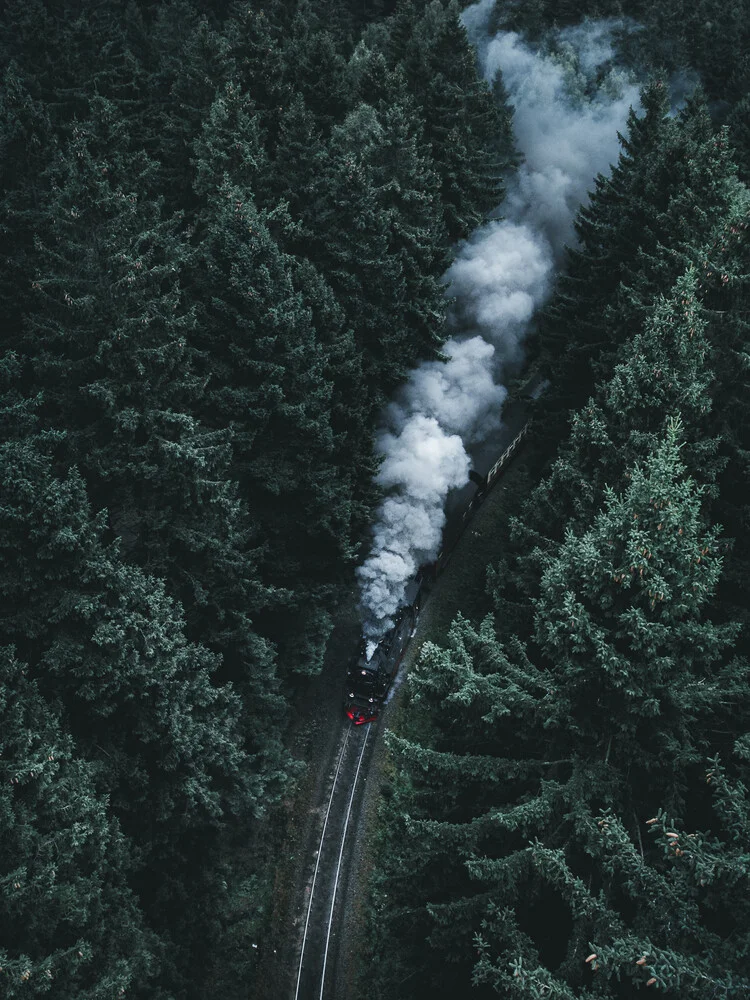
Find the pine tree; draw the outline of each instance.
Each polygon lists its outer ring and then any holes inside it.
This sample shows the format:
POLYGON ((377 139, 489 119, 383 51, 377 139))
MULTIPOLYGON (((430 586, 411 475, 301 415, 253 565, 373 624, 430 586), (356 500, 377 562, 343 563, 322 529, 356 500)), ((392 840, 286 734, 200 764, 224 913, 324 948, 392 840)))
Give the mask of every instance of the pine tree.
POLYGON ((729 138, 735 150, 739 178, 747 185, 750 180, 750 94, 739 100, 732 110, 727 123, 729 130, 729 138))
POLYGON ((236 184, 254 191, 269 170, 263 137, 252 101, 235 83, 229 82, 218 95, 211 106, 201 132, 193 144, 196 174, 193 186, 198 195, 209 195, 218 191, 226 175, 236 184))
POLYGON ((398 259, 404 279, 403 319, 399 318, 404 330, 402 344, 385 345, 387 350, 401 357, 405 367, 414 367, 423 358, 435 352, 441 343, 445 311, 444 292, 439 278, 447 267, 446 242, 439 202, 435 195, 436 177, 434 165, 421 140, 418 122, 408 106, 396 105, 381 112, 382 138, 376 150, 376 182, 383 211, 388 213, 391 221, 390 254, 398 259))
POLYGON ((351 108, 350 97, 345 84, 346 61, 337 48, 337 37, 327 23, 322 22, 315 7, 307 0, 299 0, 289 33, 285 36, 282 48, 283 77, 292 93, 301 94, 319 129, 326 133, 334 122, 340 121, 351 108))
POLYGON ((334 458, 341 495, 347 498, 349 517, 349 535, 353 549, 371 522, 372 512, 381 495, 374 483, 378 465, 371 430, 370 396, 363 371, 363 360, 356 348, 353 332, 346 322, 346 318, 329 285, 311 263, 303 258, 297 262, 292 272, 293 286, 310 310, 312 321, 325 357, 324 375, 332 384, 330 416, 334 445, 334 458))
POLYGON ((539 1000, 543 997, 573 998, 590 989, 604 997, 622 997, 623 991, 653 986, 670 995, 696 999, 711 995, 744 997, 750 989, 745 958, 748 946, 747 741, 738 741, 735 748, 740 774, 732 778, 718 757, 710 760, 704 775, 712 790, 711 831, 687 833, 685 821, 660 809, 653 818, 639 821, 633 834, 611 809, 590 817, 580 826, 583 852, 552 850, 536 839, 527 850, 528 864, 548 894, 562 900, 568 913, 565 955, 554 970, 546 967, 528 932, 524 934, 508 908, 490 906, 477 943, 480 957, 472 978, 476 985, 491 984, 500 995, 539 1000), (640 829, 648 830, 650 840, 644 841, 640 829))
POLYGON ((419 11, 413 0, 399 0, 395 10, 388 23, 388 45, 386 53, 391 65, 402 64, 411 58, 414 45, 414 36, 419 15, 419 11))
POLYGON ((569 250, 566 269, 547 312, 542 343, 551 370, 553 356, 562 400, 552 402, 556 410, 562 401, 568 407, 582 402, 591 385, 590 355, 603 347, 606 331, 602 329, 602 313, 608 300, 618 287, 623 262, 634 257, 640 242, 638 230, 644 207, 639 199, 641 171, 651 166, 667 126, 669 107, 668 93, 664 80, 657 77, 640 95, 645 114, 639 118, 632 108, 628 117, 626 134, 620 137, 622 150, 608 177, 598 175, 588 204, 580 209, 575 223, 579 247, 569 250))
POLYGON ((118 0, 105 0, 94 7, 84 3, 62 5, 36 0, 27 3, 9 0, 2 12, 0 64, 6 65, 9 59, 17 60, 21 71, 33 85, 34 97, 43 101, 56 124, 67 126, 85 113, 89 98, 96 93, 119 103, 122 115, 135 99, 142 81, 138 62, 130 57, 121 22, 121 6, 118 0))
POLYGON ((190 0, 177 0, 171 3, 158 5, 154 31, 162 55, 153 77, 152 102, 159 108, 160 116, 157 125, 157 150, 154 158, 160 165, 159 190, 170 209, 185 212, 191 216, 196 207, 193 191, 193 178, 190 166, 190 152, 219 92, 237 77, 232 73, 231 43, 224 32, 217 31, 206 16, 200 16, 190 0))
POLYGON ((399 260, 390 254, 391 221, 380 202, 373 162, 382 141, 382 129, 374 109, 362 104, 339 126, 334 127, 321 174, 316 180, 310 195, 307 226, 315 234, 308 256, 330 284, 353 329, 358 349, 363 354, 365 375, 372 387, 373 407, 378 406, 389 392, 403 377, 405 369, 397 349, 391 350, 388 341, 394 335, 397 346, 403 341, 401 324, 394 324, 393 303, 403 303, 405 298, 404 278, 399 260))
POLYGON ((15 644, 45 696, 62 704, 73 735, 84 755, 106 764, 105 784, 127 832, 138 839, 145 851, 183 831, 206 829, 231 811, 261 813, 284 775, 278 748, 260 731, 243 734, 238 699, 229 686, 217 687, 210 682, 218 667, 217 656, 187 640, 181 609, 165 594, 163 583, 122 562, 116 543, 105 543, 105 514, 91 515, 82 479, 74 470, 60 480, 52 473, 49 445, 33 440, 7 443, 2 452, 2 486, 4 517, 1 549, 3 598, 14 611, 1 625, 3 641, 15 644))
POLYGON ((705 711, 716 712, 723 684, 731 691, 737 667, 719 665, 738 628, 714 625, 701 615, 717 585, 722 563, 718 529, 704 527, 701 515, 703 489, 687 476, 680 455, 679 424, 672 422, 665 440, 642 466, 632 467, 626 492, 619 497, 607 489, 605 507, 585 534, 577 537, 570 531, 559 551, 544 568, 536 614, 535 642, 564 683, 550 709, 550 722, 566 728, 582 753, 584 746, 630 765, 649 772, 658 772, 665 783, 672 768, 677 783, 682 769, 699 756, 704 736, 699 722, 705 711))
POLYGON ((747 206, 740 199, 735 210, 702 251, 699 267, 699 293, 704 302, 715 360, 717 405, 714 421, 715 430, 721 441, 726 464, 719 481, 719 493, 716 510, 733 542, 732 552, 727 561, 720 592, 720 613, 746 621, 749 551, 747 541, 748 509, 745 501, 750 467, 750 440, 747 435, 748 419, 746 388, 750 355, 748 351, 749 336, 750 290, 748 279, 748 229, 747 206))
POLYGON ((108 508, 110 530, 122 539, 124 553, 151 572, 168 580, 172 593, 186 605, 191 632, 224 654, 227 674, 244 683, 265 685, 271 673, 269 653, 250 628, 249 617, 267 605, 270 595, 258 578, 258 545, 247 514, 228 475, 232 435, 227 425, 210 432, 195 417, 202 389, 191 363, 194 353, 188 339, 195 320, 179 282, 189 254, 176 218, 163 218, 161 204, 137 188, 147 188, 153 164, 144 156, 129 156, 120 143, 122 123, 110 104, 96 100, 92 119, 80 126, 64 156, 50 170, 51 189, 46 231, 37 239, 34 300, 26 317, 26 348, 33 357, 33 389, 43 393, 40 416, 49 426, 67 432, 59 460, 80 466, 95 505, 108 508))
POLYGON ((685 815, 695 770, 717 747, 716 733, 743 733, 750 676, 745 662, 731 656, 736 626, 713 624, 707 614, 723 564, 717 530, 704 525, 703 491, 687 474, 681 459, 678 426, 674 421, 643 463, 633 466, 622 496, 606 490, 604 506, 581 535, 568 534, 559 549, 547 556, 535 610, 536 632, 527 649, 516 639, 502 645, 489 618, 478 631, 460 620, 454 624, 447 650, 426 644, 413 677, 413 710, 430 721, 421 725, 427 741, 392 739, 401 772, 389 842, 391 849, 378 891, 389 899, 385 948, 401 935, 399 967, 418 968, 426 995, 449 996, 471 973, 474 934, 485 919, 475 981, 527 990, 527 996, 543 996, 546 988, 571 997, 587 971, 579 958, 595 927, 606 936, 622 932, 625 924, 587 882, 599 862, 588 860, 596 818, 605 807, 629 819, 660 803, 685 815), (423 957, 425 937, 435 962, 423 957))
POLYGON ((324 169, 325 157, 325 148, 313 114, 309 111, 301 94, 296 94, 278 116, 278 139, 273 156, 273 167, 259 180, 258 201, 263 207, 272 208, 284 201, 296 226, 285 235, 284 249, 298 256, 304 256, 308 251, 308 246, 313 234, 310 224, 311 214, 308 202, 316 180, 324 169))
MULTIPOLYGON (((280 589, 279 598, 294 599, 297 607, 306 613, 313 594, 338 582, 344 563, 351 558, 350 509, 346 478, 338 474, 338 443, 331 426, 332 378, 328 356, 311 321, 311 310, 294 284, 295 262, 279 250, 267 226, 274 218, 256 209, 250 192, 226 182, 210 200, 203 218, 206 233, 195 280, 208 305, 200 321, 196 345, 202 356, 207 387, 202 418, 211 424, 233 428, 233 473, 265 542, 262 579, 280 589)), ((275 619, 267 612, 264 617, 269 626, 275 619)), ((303 660, 296 668, 310 669, 303 660)), ((322 651, 319 643, 314 663, 322 651)))
POLYGON ((0 544, 0 588, 5 604, 15 610, 0 624, 0 640, 14 643, 43 695, 60 708, 83 756, 96 765, 97 787, 108 795, 111 807, 133 845, 138 863, 132 881, 151 927, 164 939, 161 985, 182 993, 193 983, 197 993, 210 960, 189 959, 199 942, 212 942, 218 922, 227 918, 225 894, 215 892, 232 832, 241 822, 245 840, 258 834, 258 821, 277 801, 289 778, 289 759, 279 740, 281 702, 274 674, 256 672, 238 685, 244 696, 241 702, 231 685, 219 684, 219 657, 187 639, 182 609, 166 595, 163 583, 121 560, 116 543, 105 541, 106 515, 92 516, 80 476, 72 470, 64 479, 54 475, 48 453, 56 441, 42 437, 6 445, 0 458, 0 503, 5 513, 0 544))
POLYGON ((293 97, 287 76, 286 59, 283 50, 284 33, 290 26, 286 23, 293 13, 293 7, 278 2, 264 3, 262 9, 257 9, 241 0, 232 4, 230 17, 224 27, 223 34, 229 45, 228 64, 231 68, 230 78, 238 83, 243 90, 251 96, 260 117, 260 124, 272 147, 277 140, 279 115, 287 108, 293 97))
POLYGON ((22 316, 30 294, 29 273, 33 266, 33 236, 40 223, 39 204, 43 197, 43 177, 45 169, 55 154, 55 141, 51 122, 44 104, 32 96, 16 64, 12 60, 4 72, 0 97, 0 305, 4 318, 3 343, 7 346, 20 344, 22 316))
POLYGON ((379 114, 370 105, 361 105, 333 130, 322 173, 313 185, 302 225, 314 237, 308 255, 329 283, 342 306, 364 360, 364 371, 371 388, 373 410, 379 405, 420 358, 436 356, 445 306, 437 279, 444 262, 444 236, 432 189, 434 173, 409 112, 398 106, 379 114))

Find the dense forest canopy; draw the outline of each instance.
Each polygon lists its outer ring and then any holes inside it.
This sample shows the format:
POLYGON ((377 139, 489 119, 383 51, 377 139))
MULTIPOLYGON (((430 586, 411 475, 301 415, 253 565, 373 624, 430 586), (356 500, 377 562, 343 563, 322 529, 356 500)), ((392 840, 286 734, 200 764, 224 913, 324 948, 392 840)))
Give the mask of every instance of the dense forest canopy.
MULTIPOLYGON (((266 932, 274 848, 267 831, 300 772, 287 740, 288 707, 320 669, 338 608, 371 544, 370 526, 389 482, 378 481, 381 413, 418 365, 446 366, 446 273, 467 239, 502 201, 520 161, 503 74, 484 80, 457 0, 270 2, 7 0, 0 15, 0 588, 0 997, 161 999, 252 996, 254 967, 246 952, 266 932)), ((457 619, 447 645, 425 644, 409 690, 420 719, 389 737, 394 779, 381 810, 381 848, 371 887, 373 959, 381 973, 361 988, 373 997, 492 995, 527 997, 626 996, 645 984, 679 997, 750 997, 748 574, 748 178, 750 174, 750 13, 747 3, 496 2, 489 11, 488 32, 513 32, 561 66, 569 56, 557 29, 612 17, 613 62, 591 86, 606 87, 620 68, 644 86, 611 174, 592 177, 558 281, 526 350, 551 387, 538 405, 524 493, 507 525, 503 564, 488 567, 485 620, 457 619), (693 94, 671 109, 668 83, 693 94)))

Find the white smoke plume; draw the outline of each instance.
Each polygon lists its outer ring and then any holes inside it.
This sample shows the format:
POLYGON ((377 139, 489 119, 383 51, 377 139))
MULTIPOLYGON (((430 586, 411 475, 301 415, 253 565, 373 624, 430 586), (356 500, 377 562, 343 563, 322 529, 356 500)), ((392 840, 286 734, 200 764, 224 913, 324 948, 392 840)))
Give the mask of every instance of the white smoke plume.
POLYGON ((373 646, 389 629, 418 566, 435 559, 441 542, 447 492, 466 483, 471 462, 466 450, 498 430, 505 389, 501 382, 504 370, 522 359, 524 339, 534 314, 549 295, 555 270, 563 260, 564 244, 574 242, 573 218, 599 172, 606 172, 619 155, 617 132, 624 128, 629 106, 639 106, 637 86, 603 66, 613 58, 609 38, 615 22, 588 23, 557 34, 554 57, 530 49, 516 33, 504 32, 490 39, 487 25, 495 0, 483 0, 464 11, 463 19, 486 79, 491 83, 500 70, 514 113, 514 131, 523 162, 510 182, 502 210, 505 218, 485 223, 460 248, 445 277, 446 295, 452 299, 449 321, 452 336, 443 349, 448 363, 428 362, 417 368, 385 412, 377 446, 384 459, 377 480, 389 493, 377 513, 370 556, 358 570, 364 633, 373 646))
POLYGON ((496 361, 505 365, 517 361, 522 353, 522 340, 534 312, 548 295, 553 268, 549 244, 544 237, 527 224, 517 224, 508 218, 492 221, 479 228, 465 244, 446 274, 446 294, 455 299, 451 309, 450 325, 478 334, 496 347, 496 361))
MULTIPOLYGON (((607 172, 619 153, 617 131, 623 131, 629 109, 640 105, 638 87, 612 72, 592 99, 585 99, 585 84, 598 65, 608 63, 613 54, 607 38, 617 22, 589 23, 561 32, 557 40, 562 50, 558 59, 545 58, 530 50, 515 32, 502 33, 477 50, 485 77, 492 81, 499 69, 515 110, 513 131, 525 159, 502 207, 507 218, 529 227, 538 238, 545 238, 559 267, 565 243, 575 242, 573 223, 578 207, 586 201, 596 175, 607 172), (568 62, 563 58, 567 52, 574 58, 568 62)), ((492 7, 487 0, 478 6, 492 7)))

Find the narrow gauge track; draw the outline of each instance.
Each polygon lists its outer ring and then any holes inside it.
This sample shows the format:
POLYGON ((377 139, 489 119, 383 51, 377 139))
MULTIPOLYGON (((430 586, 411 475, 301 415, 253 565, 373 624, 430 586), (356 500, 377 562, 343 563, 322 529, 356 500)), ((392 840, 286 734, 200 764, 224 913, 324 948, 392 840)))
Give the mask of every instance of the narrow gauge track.
POLYGON ((357 727, 347 722, 344 730, 327 804, 310 888, 293 1000, 323 1000, 334 995, 335 985, 332 972, 336 966, 338 938, 336 931, 337 900, 345 890, 350 877, 345 850, 353 809, 358 800, 357 792, 360 779, 366 773, 369 756, 366 752, 375 740, 369 740, 371 725, 357 727))

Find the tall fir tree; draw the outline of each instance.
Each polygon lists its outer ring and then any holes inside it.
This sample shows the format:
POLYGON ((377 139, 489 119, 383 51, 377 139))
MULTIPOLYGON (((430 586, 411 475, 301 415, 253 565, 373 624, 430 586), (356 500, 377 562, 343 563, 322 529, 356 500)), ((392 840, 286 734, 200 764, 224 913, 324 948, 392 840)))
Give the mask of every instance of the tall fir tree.
POLYGON ((447 4, 432 0, 416 18, 414 6, 406 3, 397 14, 393 25, 394 37, 392 42, 394 53, 403 65, 411 88, 420 108, 439 178, 446 230, 452 241, 466 237, 488 211, 500 204, 504 192, 502 177, 514 160, 508 110, 499 106, 488 85, 478 75, 475 55, 460 17, 460 7, 455 1, 447 4))
MULTIPOLYGON (((294 284, 295 262, 281 251, 268 230, 269 216, 256 210, 251 191, 232 185, 228 178, 208 203, 203 219, 206 235, 201 248, 195 283, 205 295, 196 346, 201 355, 207 385, 203 420, 234 429, 232 471, 264 540, 263 579, 277 587, 303 613, 316 591, 323 597, 328 587, 340 580, 342 568, 351 555, 350 504, 345 478, 338 478, 336 463, 337 442, 331 425, 332 387, 328 358, 313 326, 311 310, 294 284)), ((311 662, 315 666, 322 651, 319 642, 311 662)), ((291 669, 315 669, 301 661, 291 669)), ((271 623, 273 616, 266 612, 265 621, 271 623)))
POLYGON ((579 859, 570 850, 551 849, 536 839, 528 849, 528 864, 547 900, 560 899, 566 912, 567 948, 551 970, 530 933, 524 931, 509 909, 490 905, 477 940, 479 958, 472 978, 476 986, 489 985, 500 995, 535 1000, 553 996, 566 1000, 592 992, 601 997, 621 997, 643 987, 656 987, 667 995, 698 999, 709 995, 743 998, 750 989, 746 963, 748 876, 747 741, 738 741, 732 776, 718 757, 710 759, 702 776, 711 787, 710 829, 688 833, 683 819, 659 809, 651 819, 641 818, 635 831, 609 809, 588 818, 582 826, 582 849, 589 858, 587 878, 582 877, 579 859))
POLYGON ((106 541, 106 515, 92 516, 82 480, 72 469, 63 479, 54 474, 49 453, 56 441, 45 436, 5 445, 0 459, 4 518, 0 550, 0 587, 6 606, 14 610, 1 624, 2 641, 12 642, 27 661, 29 673, 47 699, 58 705, 82 755, 96 766, 97 783, 134 848, 136 864, 130 879, 151 928, 159 934, 159 979, 145 995, 160 995, 159 989, 189 996, 199 996, 211 954, 195 951, 201 941, 210 946, 229 905, 228 894, 215 890, 233 833, 241 823, 246 840, 259 834, 258 820, 275 805, 289 778, 289 759, 279 739, 281 705, 274 674, 241 682, 242 701, 230 684, 219 684, 219 658, 206 648, 188 640, 181 608, 166 594, 163 582, 122 561, 116 543, 106 541))
POLYGON ((721 614, 740 616, 747 625, 749 548, 747 532, 750 516, 745 500, 750 473, 750 440, 747 435, 748 419, 746 386, 750 359, 749 345, 750 285, 748 279, 748 206, 740 201, 731 215, 717 231, 713 240, 703 247, 699 264, 699 293, 705 305, 716 368, 716 393, 721 405, 716 408, 714 423, 726 464, 719 481, 719 495, 716 505, 717 513, 733 540, 733 551, 727 562, 720 593, 721 614))
POLYGON ((160 201, 147 195, 154 164, 145 156, 128 154, 121 120, 111 103, 92 101, 92 118, 78 126, 71 143, 49 171, 50 189, 43 230, 37 237, 32 301, 25 319, 26 335, 21 344, 33 355, 31 389, 42 392, 41 420, 66 434, 59 459, 80 467, 95 505, 108 508, 110 531, 121 538, 125 554, 168 582, 172 591, 185 605, 191 630, 224 654, 226 668, 235 679, 262 688, 272 673, 269 653, 254 635, 248 618, 266 605, 271 595, 259 580, 254 529, 228 475, 232 433, 226 426, 210 432, 195 419, 202 388, 191 362, 195 354, 188 339, 195 320, 180 283, 190 253, 176 217, 164 218, 160 201))
POLYGON ((619 906, 616 889, 606 900, 586 886, 592 877, 609 892, 609 885, 590 844, 603 808, 622 816, 627 833, 639 839, 644 818, 659 805, 688 822, 695 805, 695 772, 717 748, 731 753, 732 735, 746 731, 749 667, 731 654, 737 626, 713 624, 706 615, 723 565, 717 529, 706 526, 702 510, 704 491, 688 475, 680 457, 679 427, 675 422, 643 463, 633 467, 622 496, 609 491, 603 508, 581 536, 569 535, 544 566, 533 639, 526 650, 517 639, 501 645, 489 618, 479 630, 460 620, 454 624, 448 649, 426 645, 413 677, 414 709, 430 716, 426 742, 395 740, 400 769, 389 855, 376 900, 386 926, 404 941, 391 965, 397 979, 403 968, 419 970, 421 995, 452 995, 470 975, 475 959, 475 934, 485 920, 475 981, 506 987, 516 971, 530 989, 559 988, 561 997, 573 996, 587 970, 580 956, 595 927, 605 938, 624 934, 624 922, 609 915, 608 905, 619 906), (489 962, 493 950, 503 961, 489 962), (424 956, 425 936, 432 950, 424 956))
POLYGON ((0 100, 0 305, 4 318, 3 343, 6 348, 21 345, 22 316, 29 303, 30 289, 29 275, 34 267, 34 235, 40 224, 40 204, 45 196, 44 172, 55 155, 56 143, 52 123, 44 103, 33 97, 18 66, 12 60, 4 71, 0 100))
POLYGON ((282 49, 283 77, 293 94, 301 94, 319 129, 324 132, 328 131, 333 123, 342 120, 347 111, 351 110, 350 96, 345 79, 346 61, 337 44, 340 39, 318 12, 319 5, 314 5, 307 0, 299 0, 289 31, 285 34, 282 49))
POLYGON ((1 624, 4 641, 15 644, 45 697, 62 704, 72 733, 84 755, 104 762, 113 805, 130 835, 138 838, 143 850, 182 831, 210 828, 227 810, 263 812, 272 787, 285 779, 278 755, 274 761, 262 739, 252 746, 261 733, 243 733, 239 701, 230 686, 218 687, 210 682, 218 667, 218 657, 187 640, 181 609, 165 594, 162 582, 121 561, 117 544, 105 542, 106 514, 92 515, 81 478, 74 470, 61 479, 53 474, 49 443, 42 439, 7 443, 2 452, 3 477, 2 587, 5 600, 15 613, 1 624))

